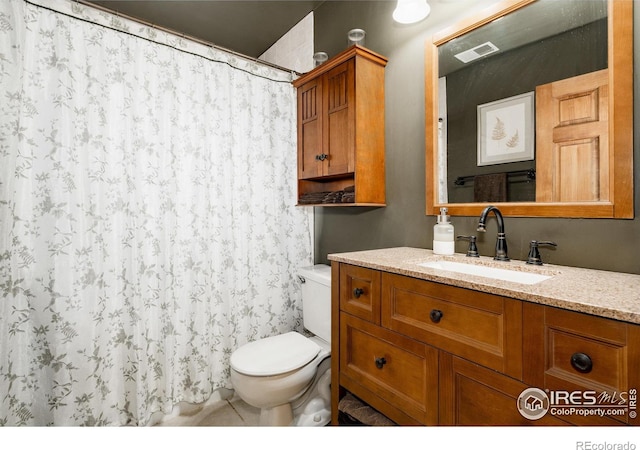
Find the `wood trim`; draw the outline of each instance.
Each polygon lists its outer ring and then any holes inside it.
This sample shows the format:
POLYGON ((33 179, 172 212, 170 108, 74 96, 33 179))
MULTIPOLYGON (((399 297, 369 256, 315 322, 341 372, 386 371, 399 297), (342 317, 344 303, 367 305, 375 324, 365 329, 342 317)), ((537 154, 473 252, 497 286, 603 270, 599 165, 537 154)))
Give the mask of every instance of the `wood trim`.
POLYGON ((354 115, 352 123, 356 126, 350 128, 355 149, 366 149, 366 151, 351 152, 355 159, 355 170, 354 174, 356 189, 356 203, 361 203, 362 195, 366 196, 369 203, 384 204, 386 196, 385 173, 385 73, 384 68, 368 59, 362 58, 355 58, 355 88, 353 92, 354 115), (357 86, 363 86, 366 90, 366 95, 357 92, 357 86))
MULTIPOLYGON (((609 218, 613 217, 614 211, 614 203, 608 202, 553 203, 520 202, 522 203, 491 203, 498 207, 504 216, 517 217, 527 217, 580 218, 588 217, 591 218, 609 218)), ((427 211, 427 215, 438 215, 440 207, 447 207, 449 215, 460 216, 479 216, 482 211, 487 205, 487 203, 460 203, 446 204, 434 203, 427 211)))
POLYGON ((505 298, 504 301, 504 328, 503 335, 506 342, 505 349, 505 355, 503 365, 503 372, 508 375, 519 380, 523 380, 523 338, 522 334, 523 312, 523 302, 505 298))
POLYGON ((610 169, 611 196, 615 206, 613 217, 620 218, 634 218, 633 191, 633 96, 633 0, 616 0, 609 2, 609 24, 608 28, 609 50, 608 55, 609 77, 609 103, 610 169))
POLYGON ((490 6, 482 11, 478 14, 467 18, 433 35, 433 42, 435 46, 443 44, 510 13, 527 5, 537 0, 505 0, 490 6))
POLYGON ((438 108, 435 107, 437 101, 438 91, 438 79, 437 75, 438 59, 438 51, 436 43, 427 42, 425 49, 425 138, 426 142, 425 149, 426 152, 425 163, 426 174, 425 172, 426 212, 427 215, 434 215, 439 213, 438 193, 436 188, 436 184, 438 175, 437 154, 438 144, 438 108))
POLYGON ((523 349, 537 349, 534 351, 530 351, 523 354, 523 380, 527 385, 540 388, 544 388, 544 350, 546 347, 544 339, 544 319, 545 313, 544 306, 527 302, 523 302, 523 320, 522 324, 523 344, 523 349))
POLYGON ((438 406, 439 416, 439 425, 448 426, 455 425, 455 415, 456 407, 454 402, 455 396, 455 386, 453 374, 454 372, 453 359, 453 355, 444 351, 440 351, 439 356, 439 402, 438 406))

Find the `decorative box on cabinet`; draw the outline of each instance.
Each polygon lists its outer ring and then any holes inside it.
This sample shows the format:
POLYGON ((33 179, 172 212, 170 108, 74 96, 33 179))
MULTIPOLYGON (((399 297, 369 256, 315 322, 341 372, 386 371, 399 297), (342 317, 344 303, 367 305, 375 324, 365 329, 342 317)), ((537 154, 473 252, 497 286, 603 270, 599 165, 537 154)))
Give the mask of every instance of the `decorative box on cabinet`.
POLYGON ((293 82, 297 90, 298 122, 298 205, 345 206, 385 206, 385 147, 384 124, 384 69, 387 59, 365 48, 356 45, 351 47, 293 82))

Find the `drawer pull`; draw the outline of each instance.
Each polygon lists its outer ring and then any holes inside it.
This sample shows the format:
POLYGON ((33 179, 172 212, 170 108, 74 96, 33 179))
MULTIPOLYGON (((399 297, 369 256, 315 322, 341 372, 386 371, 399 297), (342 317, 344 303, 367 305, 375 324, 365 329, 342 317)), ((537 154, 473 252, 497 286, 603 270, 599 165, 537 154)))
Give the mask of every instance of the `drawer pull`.
POLYGON ((439 323, 443 316, 443 315, 442 311, 435 309, 433 309, 430 313, 430 317, 431 321, 435 323, 439 323))
POLYGON ((353 295, 355 298, 359 298, 360 296, 364 294, 364 290, 361 288, 355 288, 353 291, 353 295))
POLYGON ((585 353, 578 352, 571 355, 571 364, 573 368, 579 372, 584 373, 588 373, 592 371, 593 365, 592 359, 585 353))
POLYGON ((383 367, 387 362, 385 358, 383 357, 379 357, 381 358, 375 358, 375 364, 378 369, 382 369, 383 367))

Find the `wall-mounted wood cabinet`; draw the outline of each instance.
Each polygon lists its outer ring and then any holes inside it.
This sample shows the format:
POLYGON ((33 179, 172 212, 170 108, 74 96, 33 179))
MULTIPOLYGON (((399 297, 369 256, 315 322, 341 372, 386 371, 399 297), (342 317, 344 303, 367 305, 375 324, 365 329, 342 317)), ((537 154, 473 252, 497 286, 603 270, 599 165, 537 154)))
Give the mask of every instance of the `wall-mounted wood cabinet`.
POLYGON ((298 204, 303 205, 344 206, 385 206, 384 85, 384 70, 387 59, 359 46, 353 46, 293 82, 297 92, 298 120, 298 204))

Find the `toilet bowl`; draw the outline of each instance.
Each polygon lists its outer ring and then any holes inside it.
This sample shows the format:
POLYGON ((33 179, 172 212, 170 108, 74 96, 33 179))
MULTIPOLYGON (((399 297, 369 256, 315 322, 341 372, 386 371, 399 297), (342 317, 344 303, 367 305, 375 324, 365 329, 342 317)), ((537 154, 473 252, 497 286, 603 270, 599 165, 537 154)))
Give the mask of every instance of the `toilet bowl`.
POLYGON ((257 340, 244 345, 233 352, 230 359, 231 371, 231 382, 237 395, 250 405, 261 409, 260 425, 273 425, 277 426, 290 425, 326 425, 330 420, 330 305, 331 301, 330 286, 330 267, 324 264, 299 269, 298 274, 302 284, 303 310, 303 321, 306 329, 316 335, 309 337, 294 331, 257 340))
POLYGON ((261 409, 260 418, 260 425, 286 426, 294 423, 293 402, 301 398, 310 388, 318 373, 318 367, 322 361, 329 357, 330 349, 321 345, 318 341, 295 332, 291 332, 252 342, 242 347, 232 354, 231 369, 231 382, 236 392, 246 403, 261 409), (276 368, 278 362, 283 364, 281 369, 276 368), (276 360, 272 361, 270 355, 276 360))

